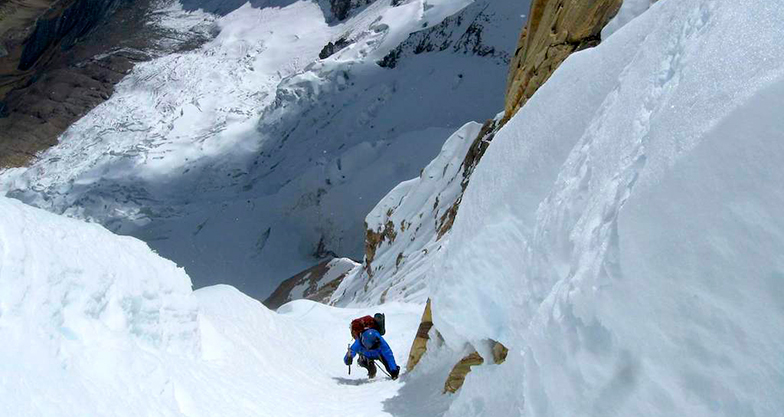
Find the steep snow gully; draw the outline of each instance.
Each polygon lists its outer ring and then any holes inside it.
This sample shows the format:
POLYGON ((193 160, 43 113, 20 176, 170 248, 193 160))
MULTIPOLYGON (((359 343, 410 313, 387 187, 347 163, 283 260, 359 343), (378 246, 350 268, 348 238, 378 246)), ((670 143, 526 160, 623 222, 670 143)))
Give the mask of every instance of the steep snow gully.
MULTIPOLYGON (((189 277, 171 262, 160 258, 135 238, 119 237, 101 227, 58 216, 0 196, 0 304, 0 415, 5 417, 40 416, 76 417, 83 416, 387 416, 390 409, 402 409, 398 398, 402 383, 380 376, 372 382, 356 366, 350 376, 341 360, 350 337, 347 325, 352 318, 377 311, 373 309, 340 309, 308 301, 296 301, 283 306, 276 314, 230 286, 214 286, 191 292, 189 277)), ((388 319, 388 340, 399 360, 405 364, 408 346, 415 333, 422 306, 392 303, 382 307, 388 319)))
MULTIPOLYGON (((579 417, 777 417, 784 411, 784 186, 784 42, 784 4, 768 0, 629 0, 600 45, 571 55, 495 137, 471 176, 450 231, 439 238, 432 216, 434 193, 452 201, 458 194, 460 156, 481 126, 470 121, 444 144, 440 155, 415 178, 396 187, 367 218, 380 225, 391 219, 410 228, 412 217, 425 219, 384 246, 374 261, 375 280, 349 273, 330 300, 341 308, 298 299, 272 311, 232 286, 218 285, 194 290, 187 271, 158 254, 144 242, 56 212, 78 216, 105 203, 121 210, 123 200, 102 191, 135 196, 156 190, 125 189, 125 173, 143 179, 189 168, 192 154, 217 152, 230 168, 232 152, 245 135, 204 135, 201 148, 170 140, 185 132, 176 121, 215 104, 210 115, 226 122, 224 132, 256 132, 257 116, 247 107, 225 108, 207 100, 160 107, 171 116, 156 142, 124 143, 121 155, 85 131, 100 131, 99 120, 121 110, 120 101, 154 88, 137 78, 142 88, 104 104, 62 144, 32 169, 2 173, 1 188, 51 211, 0 196, 0 416, 208 417, 212 416, 579 417), (426 353, 416 367, 398 380, 368 380, 357 367, 350 376, 341 360, 349 340, 349 319, 381 310, 387 314, 388 341, 403 366, 426 299, 431 299, 432 319, 426 353), (509 348, 504 361, 475 365, 456 394, 444 394, 444 381, 455 363, 473 351, 489 359, 490 341, 509 348)), ((380 43, 391 1, 378 1, 358 10, 365 20, 357 44, 297 75, 285 78, 278 97, 254 97, 277 105, 269 110, 285 123, 292 107, 314 111, 313 94, 337 95, 360 106, 328 81, 340 59, 369 72, 359 58, 380 43)), ((215 66, 243 64, 196 87, 184 76, 167 87, 199 88, 206 97, 225 76, 245 79, 266 47, 221 50, 237 33, 227 29, 211 48, 215 66)), ((407 17, 455 11, 470 1, 400 1, 407 17)), ((222 206, 227 166, 203 170, 225 174, 182 192, 205 191, 209 210, 222 206)), ((268 13, 292 13, 306 20, 320 12, 314 2, 286 4, 268 13)), ((420 113, 409 133, 419 138, 448 134, 443 125, 428 127, 420 113)), ((376 155, 374 146, 356 138, 348 152, 376 155)), ((321 125, 288 126, 304 139, 321 125)), ((237 207, 225 209, 224 220, 249 213, 237 207)), ((203 57, 179 57, 164 62, 192 72, 172 61, 194 62, 203 57)), ((240 31, 256 29, 251 19, 233 28, 240 31)), ((324 175, 337 172, 325 161, 324 175)), ((106 136, 133 141, 113 131, 106 136)))

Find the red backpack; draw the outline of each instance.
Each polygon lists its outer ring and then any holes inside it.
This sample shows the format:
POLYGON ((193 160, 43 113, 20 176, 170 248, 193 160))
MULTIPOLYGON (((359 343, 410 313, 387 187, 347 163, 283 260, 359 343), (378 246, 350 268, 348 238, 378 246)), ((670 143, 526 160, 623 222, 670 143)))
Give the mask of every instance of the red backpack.
POLYGON ((385 319, 384 314, 378 313, 373 317, 368 315, 355 319, 351 322, 350 328, 352 337, 357 340, 364 331, 370 329, 376 329, 381 335, 385 334, 385 319))

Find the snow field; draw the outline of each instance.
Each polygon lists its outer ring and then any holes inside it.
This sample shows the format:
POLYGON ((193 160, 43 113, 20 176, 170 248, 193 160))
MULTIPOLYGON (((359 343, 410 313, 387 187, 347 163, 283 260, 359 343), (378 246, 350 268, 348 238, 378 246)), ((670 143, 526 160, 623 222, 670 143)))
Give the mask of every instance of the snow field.
POLYGON ((0 339, 0 413, 4 416, 215 416, 302 416, 387 415, 385 400, 393 404, 402 382, 380 378, 370 385, 356 365, 350 377, 341 360, 350 339, 348 324, 352 318, 382 310, 387 316, 388 340, 400 362, 405 363, 423 305, 391 304, 379 309, 338 309, 307 301, 290 302, 275 313, 230 286, 214 286, 191 292, 189 279, 182 269, 154 254, 145 244, 133 238, 116 236, 99 226, 61 217, 0 197, 0 339))

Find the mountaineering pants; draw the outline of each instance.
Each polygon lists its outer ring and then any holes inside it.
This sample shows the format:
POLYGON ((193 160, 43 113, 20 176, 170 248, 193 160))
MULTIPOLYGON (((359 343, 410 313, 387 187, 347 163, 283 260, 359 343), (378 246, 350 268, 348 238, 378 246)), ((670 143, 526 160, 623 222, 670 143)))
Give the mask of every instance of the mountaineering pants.
MULTIPOLYGON (((366 357, 360 354, 357 363, 360 366, 368 370, 369 375, 375 376, 377 370, 376 367, 375 360, 366 357)), ((382 355, 378 359, 384 366, 387 372, 387 373, 391 374, 392 370, 391 370, 389 365, 382 355)))
POLYGON ((368 358, 363 355, 359 355, 357 363, 360 367, 367 369, 369 378, 374 378, 376 374, 377 370, 374 360, 368 358))

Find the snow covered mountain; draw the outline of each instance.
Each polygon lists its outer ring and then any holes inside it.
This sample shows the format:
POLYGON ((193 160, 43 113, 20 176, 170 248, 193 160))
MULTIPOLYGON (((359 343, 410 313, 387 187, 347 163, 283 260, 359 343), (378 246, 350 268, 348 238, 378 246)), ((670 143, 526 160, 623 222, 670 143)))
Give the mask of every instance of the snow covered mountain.
POLYGON ((466 121, 490 118, 501 104, 508 61, 526 8, 515 1, 378 1, 349 10, 345 20, 337 20, 322 3, 307 1, 271 1, 247 4, 219 18, 203 12, 180 13, 179 24, 214 21, 220 33, 200 50, 168 55, 140 65, 119 85, 114 96, 71 127, 56 145, 29 168, 3 173, 0 180, 10 196, 51 211, 98 222, 114 231, 142 238, 161 254, 185 267, 197 286, 229 282, 254 297, 264 298, 283 280, 331 255, 362 257, 363 217, 393 185, 413 176, 435 156, 447 137, 466 121), (321 60, 319 56, 330 42, 337 51, 321 60), (390 54, 397 56, 396 65, 378 65, 390 54))
MULTIPOLYGON (((134 238, 116 236, 105 229, 0 197, 0 357, 14 359, 0 362, 0 412, 4 415, 156 415, 173 416, 242 415, 499 416, 777 416, 784 407, 784 387, 781 342, 784 338, 784 139, 784 44, 784 5, 766 0, 661 0, 627 0, 614 20, 602 30, 594 24, 585 41, 562 44, 564 26, 540 24, 558 20, 587 4, 560 0, 535 0, 522 42, 539 35, 545 52, 505 58, 478 47, 485 57, 514 61, 508 90, 517 98, 499 102, 496 117, 484 125, 465 120, 427 167, 393 189, 366 217, 364 263, 327 262, 323 280, 311 280, 314 269, 296 278, 288 294, 319 294, 325 284, 340 281, 329 306, 305 300, 286 303, 276 313, 225 285, 190 291, 187 274, 134 238), (387 335, 401 365, 415 336, 424 356, 397 381, 370 382, 361 375, 348 376, 342 362, 349 319, 379 310, 387 312, 387 335), (597 47, 581 50, 579 45, 593 44, 598 30, 605 36, 597 47), (566 47, 569 54, 548 55, 549 49, 566 47), (418 330, 416 324, 426 298, 430 299, 418 330), (459 369, 460 386, 449 385, 459 369)), ((416 66, 413 59, 477 59, 451 31, 435 26, 370 51, 368 61, 347 58, 383 37, 374 29, 354 38, 330 38, 332 55, 276 83, 263 117, 227 118, 226 130, 204 141, 205 150, 230 136, 230 149, 211 148, 218 157, 196 163, 206 176, 180 190, 177 180, 157 190, 222 203, 225 170, 245 160, 264 165, 262 152, 274 160, 289 145, 307 155, 323 121, 336 126, 350 119, 323 119, 334 111, 314 104, 317 96, 367 104, 351 87, 374 88, 357 74, 416 66), (289 132, 289 138, 240 150, 239 130, 250 136, 289 132), (330 68, 352 69, 341 91, 330 68)), ((120 191, 124 175, 135 172, 135 159, 68 182, 60 195, 35 183, 47 179, 45 167, 67 167, 53 156, 43 165, 2 174, 13 195, 56 210, 80 186, 87 190, 111 177, 120 191)), ((398 13, 416 1, 395 6, 380 0, 370 4, 352 3, 346 20, 323 20, 327 31, 375 12, 398 13)), ((238 8, 218 21, 259 13, 324 14, 326 4, 294 3, 271 9, 238 8)), ((89 218, 98 195, 85 193, 83 203, 67 212, 89 218)), ((446 25, 461 20, 437 1, 427 2, 446 25)), ((146 165, 163 170, 184 153, 172 151, 146 165)), ((335 185, 346 166, 341 157, 326 177, 335 185)), ((355 125, 374 122, 355 105, 355 125)), ((171 218, 188 218, 185 204, 171 208, 171 218)), ((225 216, 244 214, 229 200, 225 216)), ((316 249, 334 251, 327 238, 316 249)), ((214 42, 228 42, 226 27, 214 42)), ((259 180, 249 191, 272 186, 259 180)), ((612 0, 594 5, 611 11, 612 0)), ((383 18, 369 26, 395 23, 383 18)))

